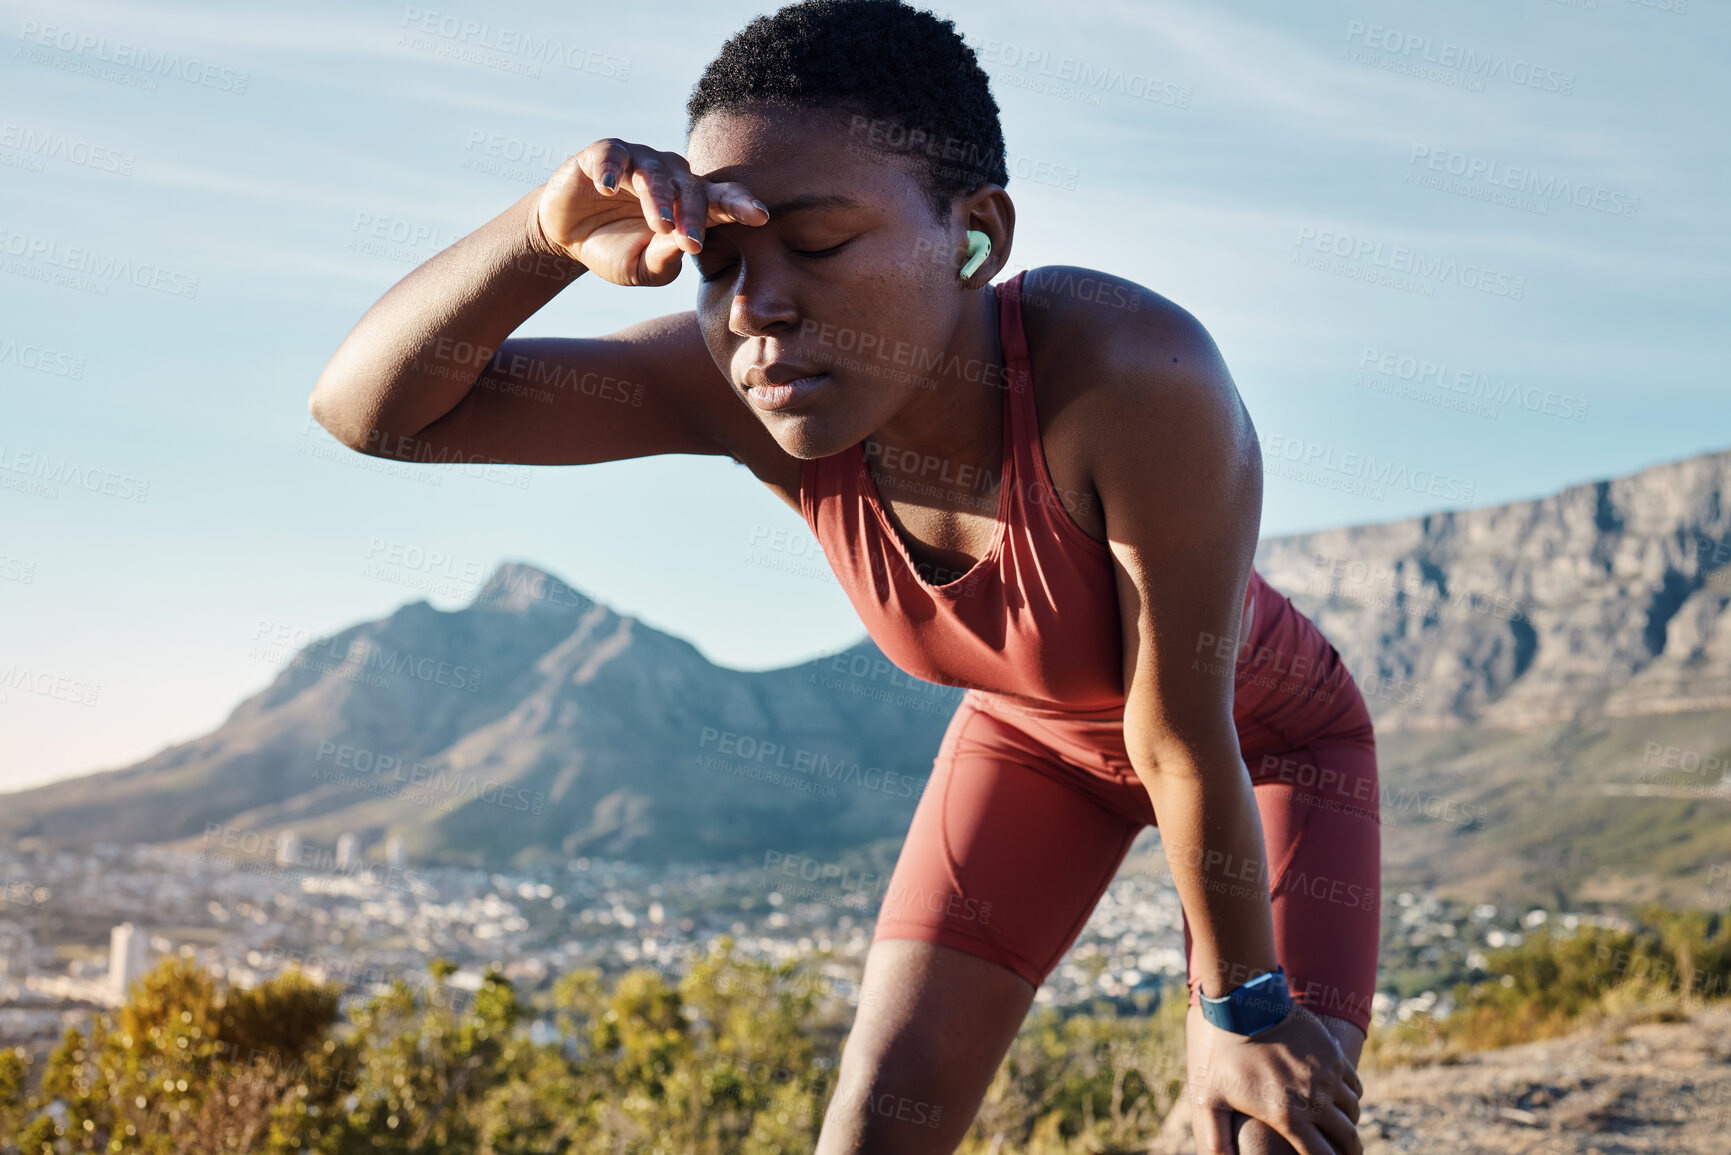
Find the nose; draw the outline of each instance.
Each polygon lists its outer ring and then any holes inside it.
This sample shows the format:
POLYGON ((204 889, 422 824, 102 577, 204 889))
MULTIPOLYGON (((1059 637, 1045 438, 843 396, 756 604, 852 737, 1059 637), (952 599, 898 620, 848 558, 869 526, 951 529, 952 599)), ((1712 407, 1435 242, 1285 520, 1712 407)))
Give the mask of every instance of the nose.
POLYGON ((797 326, 799 314, 795 301, 773 274, 767 275, 761 267, 755 271, 747 269, 742 259, 739 274, 729 308, 729 328, 735 334, 746 337, 770 336, 797 326))

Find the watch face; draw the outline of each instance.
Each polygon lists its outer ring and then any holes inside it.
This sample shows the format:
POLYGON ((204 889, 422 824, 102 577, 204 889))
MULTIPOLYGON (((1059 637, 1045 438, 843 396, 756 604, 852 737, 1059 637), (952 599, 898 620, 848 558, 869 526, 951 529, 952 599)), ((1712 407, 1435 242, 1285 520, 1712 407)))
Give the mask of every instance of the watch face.
POLYGON ((1209 1022, 1233 1033, 1251 1035, 1278 1023, 1290 1013, 1292 998, 1284 980, 1283 969, 1278 968, 1242 984, 1226 995, 1212 998, 1204 996, 1204 1013, 1209 1022))

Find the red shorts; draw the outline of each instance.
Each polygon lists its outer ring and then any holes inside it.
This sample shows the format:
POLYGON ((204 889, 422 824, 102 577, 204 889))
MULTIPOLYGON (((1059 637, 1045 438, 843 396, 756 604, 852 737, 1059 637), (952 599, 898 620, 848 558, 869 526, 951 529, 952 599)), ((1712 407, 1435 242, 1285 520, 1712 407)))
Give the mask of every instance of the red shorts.
MULTIPOLYGON (((1018 710, 970 691, 951 719, 882 902, 873 939, 908 938, 950 946, 998 962, 1039 987, 1075 941, 1140 830, 1156 822, 1150 797, 1123 752, 1122 723, 1018 710)), ((1319 734, 1297 749, 1243 750, 1264 833, 1276 950, 1295 998, 1313 1012, 1343 1018, 1368 1031, 1377 967, 1380 908, 1380 803, 1372 722, 1356 687, 1343 672, 1328 684, 1336 706, 1319 734)), ((1191 1004, 1199 1002, 1199 981, 1187 918, 1183 922, 1191 1004)))

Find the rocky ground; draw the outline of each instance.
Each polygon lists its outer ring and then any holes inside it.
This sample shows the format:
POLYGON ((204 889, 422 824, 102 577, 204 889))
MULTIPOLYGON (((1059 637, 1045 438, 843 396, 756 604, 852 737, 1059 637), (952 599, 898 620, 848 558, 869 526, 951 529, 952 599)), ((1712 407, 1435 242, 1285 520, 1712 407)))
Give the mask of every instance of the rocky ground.
MULTIPOLYGON (((1685 1023, 1611 1021, 1564 1037, 1474 1055, 1452 1064, 1362 1073, 1366 1092, 1360 1124, 1366 1155, 1391 1155, 1398 1152, 1446 1152, 1452 1155, 1619 1155, 1654 1152, 1670 1155, 1725 1155, 1731 1151, 1731 1006, 1718 1005, 1696 1010, 1685 1023)), ((1164 1130, 1153 1155, 1189 1155, 1195 1151, 1187 1125, 1164 1130)))

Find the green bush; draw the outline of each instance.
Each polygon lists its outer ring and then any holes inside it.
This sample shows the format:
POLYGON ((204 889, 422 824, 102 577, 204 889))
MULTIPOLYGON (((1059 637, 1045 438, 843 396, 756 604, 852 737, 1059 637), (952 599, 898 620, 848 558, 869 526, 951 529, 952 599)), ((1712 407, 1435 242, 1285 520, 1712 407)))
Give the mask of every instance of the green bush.
MULTIPOLYGON (((257 1152, 263 1155, 517 1155, 605 1150, 711 1155, 790 1155, 813 1148, 832 1074, 817 1048, 835 1049, 815 1012, 818 986, 801 980, 794 967, 736 960, 726 939, 674 986, 653 970, 628 971, 607 990, 595 970, 574 971, 554 984, 549 1010, 569 1044, 531 1043, 519 1027, 528 1013, 508 979, 491 969, 468 1006, 458 1009, 433 986, 415 987, 401 979, 340 1022, 340 992, 293 972, 251 990, 226 990, 186 959, 170 958, 138 982, 126 1004, 95 1019, 88 1034, 71 1030, 49 1059, 37 1094, 26 1093, 27 1064, 19 1052, 0 1052, 0 1150, 38 1155, 78 1152, 257 1152)), ((455 967, 440 961, 430 969, 434 979, 447 979, 455 967)))
POLYGON ((994 1078, 975 1121, 958 1150, 958 1155, 1063 1155, 1068 1152, 1095 1153, 1145 1151, 1169 1111, 1178 1102, 1185 1080, 1184 1064, 1187 987, 1169 984, 1155 1013, 1147 1018, 1063 1014, 1050 1008, 1039 1008, 1024 1024, 994 1078))
MULTIPOLYGON (((818 997, 823 985, 807 967, 737 959, 727 937, 675 982, 650 969, 630 971, 608 984, 591 968, 555 980, 534 1012, 496 968, 460 1009, 434 985, 398 981, 343 1016, 340 992, 293 971, 250 990, 226 989, 186 959, 169 958, 135 985, 126 1004, 67 1035, 49 1058, 35 1092, 22 1052, 0 1051, 0 1150, 9 1155, 61 1155, 72 1152, 245 1152, 263 1155, 527 1155, 627 1150, 645 1155, 803 1155, 814 1148, 848 1024, 844 1005, 818 997), (557 1042, 531 1042, 524 1024, 536 1012, 560 1033, 557 1042)), ((1645 907, 1630 933, 1584 927, 1572 936, 1541 930, 1487 957, 1488 980, 1456 985, 1449 1017, 1372 1030, 1363 1066, 1507 1045, 1569 1030, 1584 1020, 1632 1007, 1676 1008, 1731 992, 1731 919, 1645 907)), ((959 1149, 963 1155, 1058 1155, 1143 1150, 1180 1097, 1184 1080, 1185 988, 1173 984, 1151 1017, 1035 1011, 1018 1033, 959 1149)), ((436 961, 431 978, 446 980, 456 968, 436 961)))
POLYGON ((1455 984, 1453 1011, 1441 1020, 1418 1015, 1412 1023, 1372 1031, 1365 1065, 1373 1067, 1420 1059, 1441 1059, 1467 1052, 1503 1047, 1563 1034, 1617 1012, 1672 1018, 1701 1002, 1731 996, 1731 920, 1714 913, 1672 910, 1647 904, 1634 911, 1634 930, 1624 932, 1585 926, 1570 934, 1547 928, 1526 935, 1518 945, 1497 950, 1486 957, 1487 980, 1455 984))

